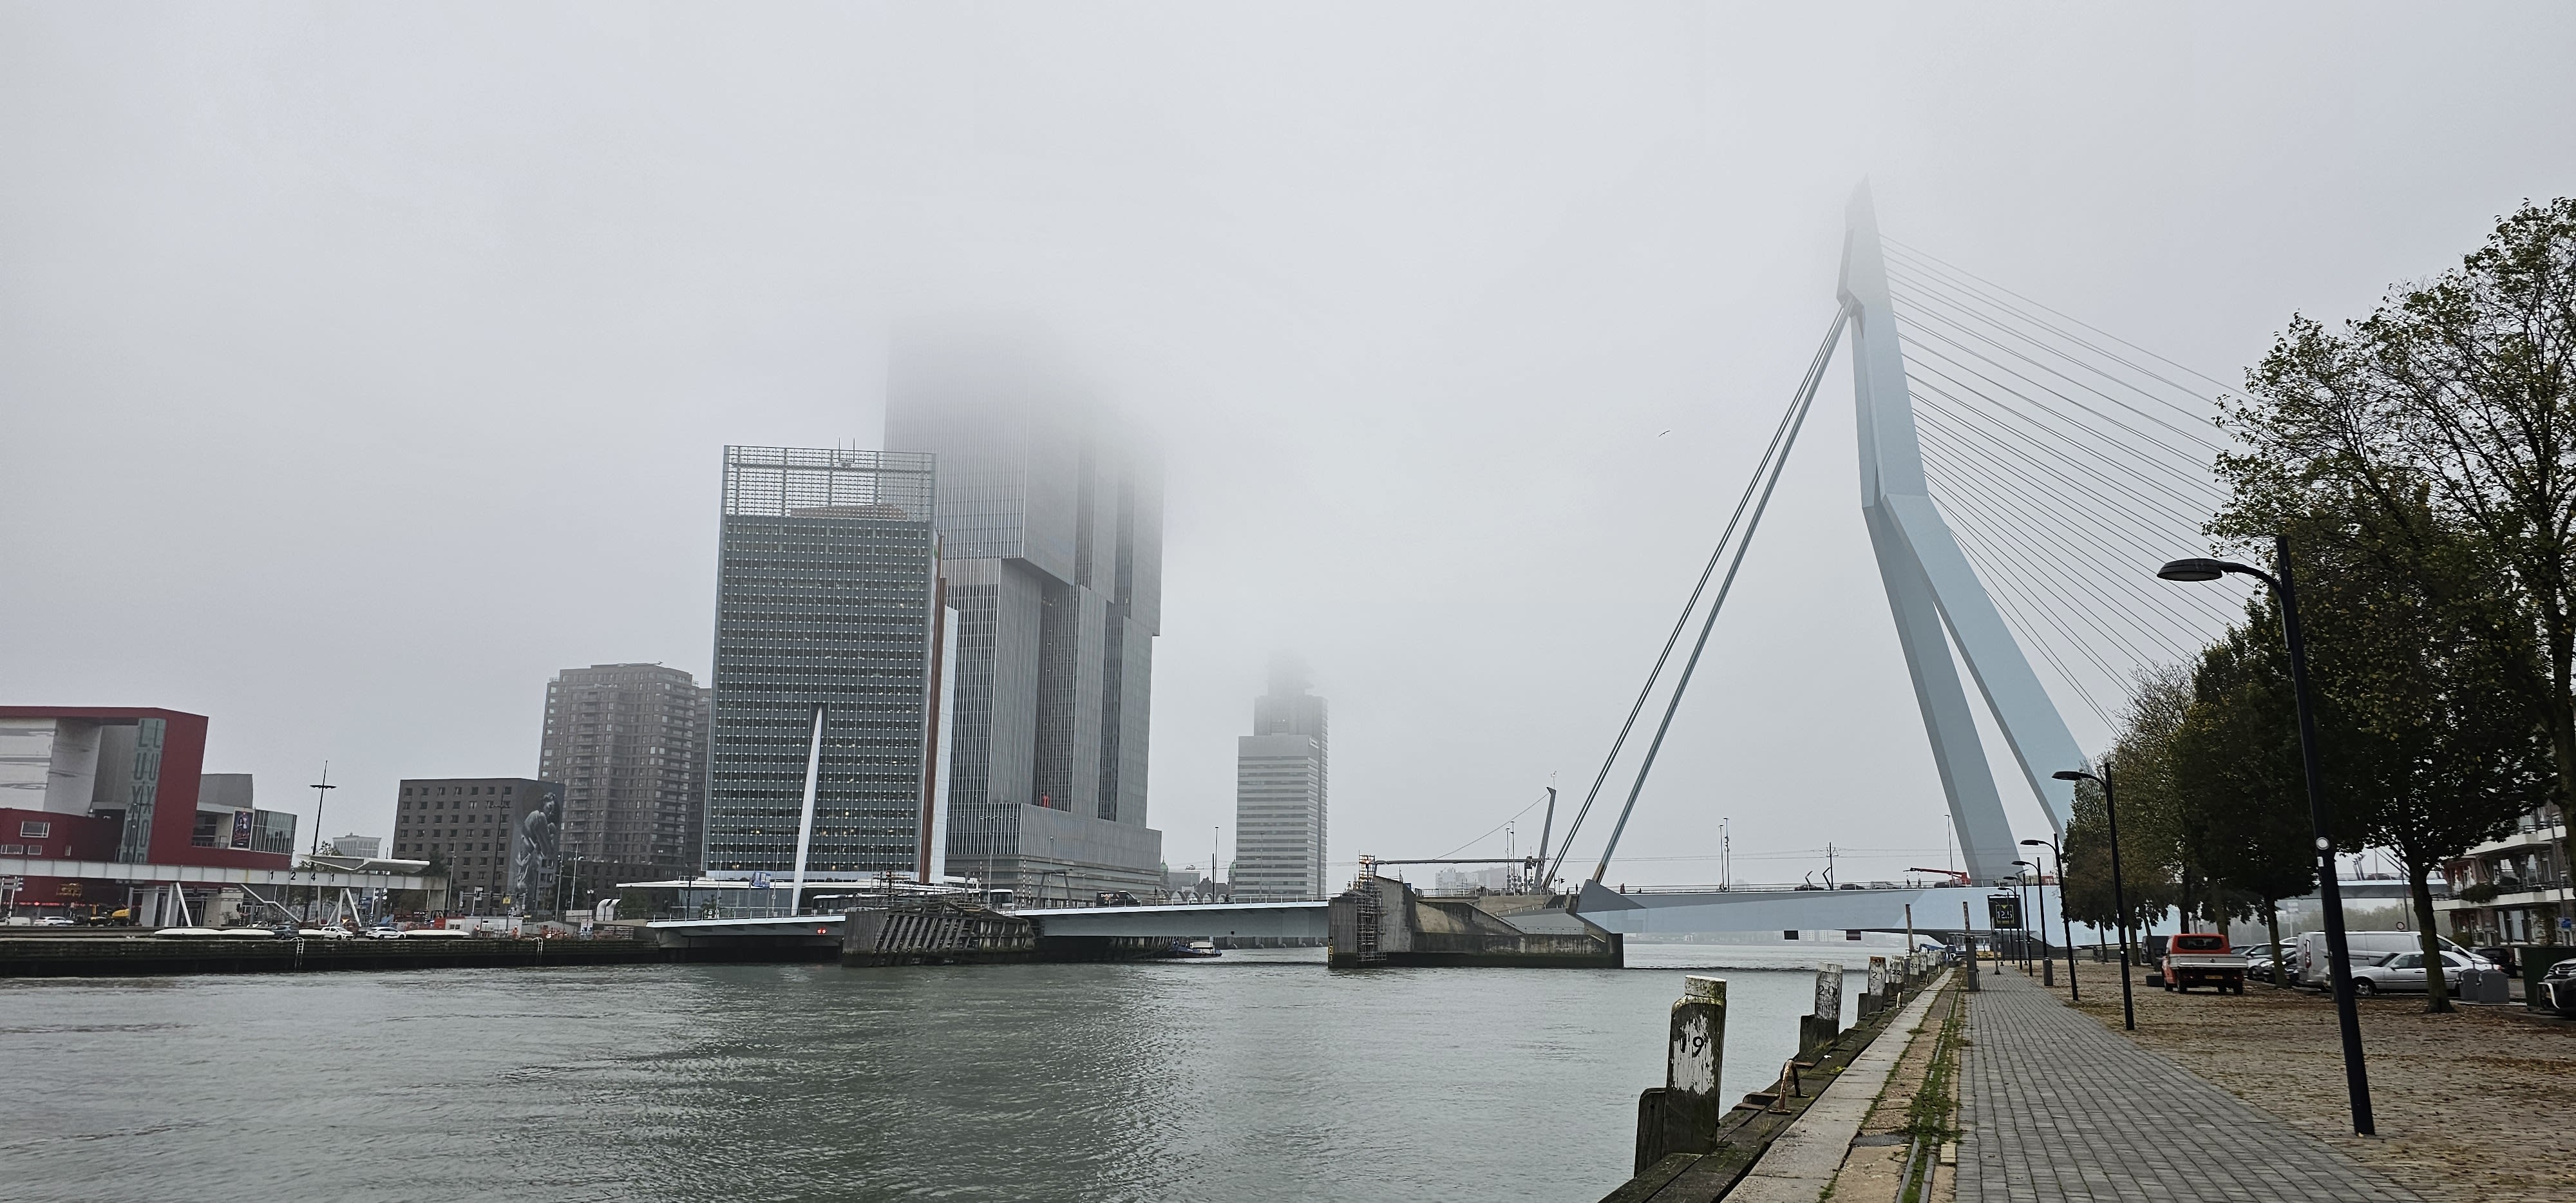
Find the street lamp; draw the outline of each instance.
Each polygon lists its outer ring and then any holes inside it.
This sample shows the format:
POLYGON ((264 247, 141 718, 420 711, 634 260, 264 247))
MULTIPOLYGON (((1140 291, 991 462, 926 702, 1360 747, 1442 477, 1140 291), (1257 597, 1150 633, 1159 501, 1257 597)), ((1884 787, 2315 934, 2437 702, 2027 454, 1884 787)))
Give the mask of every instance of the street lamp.
POLYGON ((2206 558, 2179 559, 2165 564, 2156 575, 2168 581, 2207 582, 2232 573, 2255 577, 2270 587, 2281 606, 2315 848, 2320 868, 2319 887, 2329 951, 2329 973, 2335 994, 2354 1132, 2360 1135, 2376 1134, 2361 1042, 2338 881, 2332 853, 2329 814, 2324 796, 2302 630, 2297 610, 2294 579, 2286 536, 2275 536, 2276 576, 2244 564, 2206 558))
POLYGON ((2064 893, 2066 886, 2066 871, 2062 849, 2053 838, 2049 840, 2025 839, 2020 842, 2026 846, 2048 848, 2053 855, 2057 869, 2062 929, 2068 942, 2066 953, 2069 969, 2070 1002, 2080 1002, 2080 992, 2076 979, 2076 962, 2071 930, 2071 919, 2064 893))
POLYGON ((2055 779, 2069 781, 2088 779, 2097 781, 2103 787, 2111 853, 2111 864, 2114 894, 2115 922, 2121 947, 2120 954, 2124 1030, 2135 1029, 2131 980, 2128 917, 2119 851, 2115 800, 2110 778, 2110 765, 2107 755, 2102 762, 2102 775, 2073 770, 2062 770, 2052 774, 2055 779))
POLYGON ((2027 886, 2031 871, 2035 867, 2030 861, 2012 860, 2011 864, 2020 868, 2015 884, 2018 955, 2027 974, 2030 968, 2028 931, 2029 925, 2027 886))

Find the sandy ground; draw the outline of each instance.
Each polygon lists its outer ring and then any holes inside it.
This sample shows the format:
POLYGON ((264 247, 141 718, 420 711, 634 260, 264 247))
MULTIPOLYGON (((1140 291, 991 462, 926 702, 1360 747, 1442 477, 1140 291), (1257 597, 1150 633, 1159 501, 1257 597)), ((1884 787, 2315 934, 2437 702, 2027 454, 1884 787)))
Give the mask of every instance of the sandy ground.
MULTIPOLYGON (((2198 991, 2185 995, 2147 988, 2141 969, 2132 978, 2138 1028, 2133 1038, 2252 1104, 2330 1143, 2432 1201, 2565 1198, 2576 1179, 2576 1021, 2533 1017, 2520 1006, 2462 1006, 2456 1014, 2428 1015, 2421 996, 2361 999, 2361 1025, 2378 1138, 2354 1137, 2332 998, 2251 983, 2242 997, 2198 991)), ((2081 961, 2082 1010, 2117 1030, 2121 1023, 2118 967, 2081 961)), ((2064 997, 2066 964, 2057 963, 2059 997, 2064 997)))

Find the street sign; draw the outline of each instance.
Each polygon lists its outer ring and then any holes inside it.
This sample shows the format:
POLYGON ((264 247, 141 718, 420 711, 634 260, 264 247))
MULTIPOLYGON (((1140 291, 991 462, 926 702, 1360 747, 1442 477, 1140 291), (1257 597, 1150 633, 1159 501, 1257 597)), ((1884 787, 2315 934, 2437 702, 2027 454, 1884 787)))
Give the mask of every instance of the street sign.
POLYGON ((2021 929, 2020 900, 2015 896, 2006 894, 1988 896, 1986 903, 1991 927, 1995 929, 2021 929))

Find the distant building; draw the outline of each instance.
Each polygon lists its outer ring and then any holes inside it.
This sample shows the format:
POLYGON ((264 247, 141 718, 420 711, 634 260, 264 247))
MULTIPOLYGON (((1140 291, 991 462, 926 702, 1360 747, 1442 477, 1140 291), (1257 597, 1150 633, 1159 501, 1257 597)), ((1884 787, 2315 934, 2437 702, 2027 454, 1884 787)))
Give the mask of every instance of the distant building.
POLYGON ((393 856, 426 861, 447 872, 452 909, 519 914, 556 910, 563 801, 561 786, 531 778, 488 778, 404 779, 399 786, 393 856))
POLYGON ((2525 813, 2510 833, 2473 847, 2444 865, 2450 896, 2434 900, 2434 909, 2453 940, 2465 945, 2576 943, 2576 880, 2565 858, 2568 827, 2563 807, 2552 801, 2525 813))
MULTIPOLYGON (((59 861, 271 869, 289 868, 296 848, 294 814, 260 809, 252 801, 249 774, 204 774, 207 717, 160 708, 0 706, 0 856, 59 861)), ((110 878, 21 874, 26 879, 16 898, 21 909, 110 910, 130 904, 137 888, 110 878)))
POLYGON ((563 856, 603 867, 609 874, 638 880, 695 876, 702 850, 706 776, 704 752, 712 695, 687 672, 654 664, 611 664, 561 670, 547 688, 538 778, 564 785, 563 856))
POLYGON ((1310 693, 1303 666, 1284 657, 1272 664, 1269 692, 1254 701, 1254 734, 1239 737, 1234 890, 1242 897, 1312 896, 1327 892, 1326 857, 1328 837, 1328 733, 1325 701, 1310 693))
POLYGON ((1501 892, 1509 890, 1513 883, 1513 873, 1509 866, 1488 869, 1463 871, 1445 866, 1436 872, 1433 893, 1445 895, 1471 894, 1478 891, 1501 892))
POLYGON ((324 852, 329 856, 371 860, 381 857, 385 841, 382 837, 348 834, 324 841, 324 852))
POLYGON ((926 833, 922 827, 937 581, 934 460, 916 453, 736 446, 725 449, 703 865, 710 876, 743 878, 766 874, 783 886, 797 866, 810 771, 813 784, 810 835, 804 840, 808 880, 855 880, 887 872, 916 873, 926 833))
POLYGON ((947 751, 947 871, 1035 897, 1152 890, 1160 879, 1161 833, 1147 826, 1146 785, 1153 640, 1159 629, 1162 504, 1158 462, 1086 400, 1064 393, 1059 380, 991 344, 937 346, 916 342, 897 348, 885 423, 889 446, 936 455, 947 603, 959 613, 953 733, 947 751))

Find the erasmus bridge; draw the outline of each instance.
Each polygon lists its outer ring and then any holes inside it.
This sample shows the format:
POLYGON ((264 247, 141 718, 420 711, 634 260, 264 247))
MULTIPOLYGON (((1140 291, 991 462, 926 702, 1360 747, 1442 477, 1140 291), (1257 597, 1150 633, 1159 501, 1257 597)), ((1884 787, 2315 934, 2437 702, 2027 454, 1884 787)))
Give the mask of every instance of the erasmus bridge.
MULTIPOLYGON (((1949 931, 1962 912, 2041 861, 2016 835, 1977 718, 1980 703, 2051 835, 2061 837, 2072 815, 2073 785, 2054 774, 2089 765, 2059 706, 2068 702, 2110 732, 2140 669, 2188 662, 2241 611, 2243 595, 2208 588, 2177 589, 2153 580, 2154 566, 2204 547, 2201 523, 2224 499, 2210 466, 2226 444, 2211 411, 2230 386, 1907 244, 1883 237, 1865 184, 1849 201, 1835 305, 1822 338, 1596 776, 1561 834, 1543 830, 1532 878, 1555 884, 1596 805, 1615 799, 1618 808, 1573 908, 1606 930, 1634 934, 1820 929, 1949 931), (1614 890, 1603 885, 1817 394, 1837 356, 1849 360, 1854 386, 1861 509, 1965 871, 1950 885, 1614 890), (1640 745, 1631 742, 1658 696, 1660 713, 1640 745), (1676 668, 1674 657, 1697 618, 1697 634, 1676 668)), ((1021 910, 1058 935, 1323 937, 1325 902, 1284 901, 1021 910)), ((825 934, 838 915, 690 922, 689 927, 825 934)), ((2057 912, 2054 886, 2035 887, 2034 919, 2057 912)))

